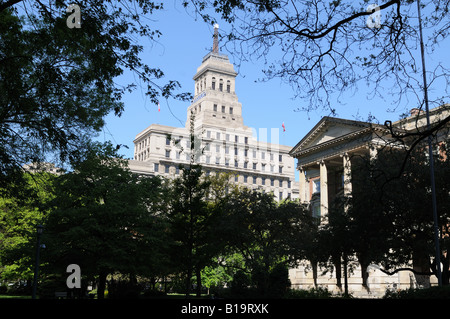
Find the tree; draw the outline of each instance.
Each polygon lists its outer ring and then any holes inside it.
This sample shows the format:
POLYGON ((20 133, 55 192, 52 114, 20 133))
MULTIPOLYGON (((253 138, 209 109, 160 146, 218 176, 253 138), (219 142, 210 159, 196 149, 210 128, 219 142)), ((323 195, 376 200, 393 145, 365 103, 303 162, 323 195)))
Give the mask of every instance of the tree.
MULTIPOLYGON (((399 169, 403 164, 404 150, 386 148, 378 152, 377 158, 356 157, 352 159, 352 197, 341 199, 341 203, 330 209, 328 222, 321 230, 319 243, 321 251, 326 252, 325 259, 338 252, 340 258, 332 260, 336 264, 353 255, 361 266, 363 285, 367 288, 367 269, 370 264, 379 265, 380 270, 390 275, 403 270, 408 270, 414 273, 419 284, 426 285, 422 277, 426 277, 429 285, 429 276, 436 273, 436 266, 434 262, 434 242, 433 219, 431 212, 429 164, 425 144, 416 149, 409 158, 401 174, 398 178, 399 169)), ((449 221, 448 209, 449 197, 449 186, 445 181, 448 177, 449 163, 440 158, 435 160, 436 176, 438 176, 436 187, 439 204, 439 224, 443 225, 440 240, 444 245, 443 250, 447 249, 445 238, 449 221)), ((443 271, 444 284, 448 284, 448 271, 447 256, 442 255, 443 271)), ((344 270, 348 269, 344 262, 344 270)))
MULTIPOLYGON (((214 23, 216 17, 208 13, 213 9, 224 20, 230 24, 230 30, 222 36, 226 41, 225 48, 240 61, 261 60, 265 63, 263 80, 279 78, 292 87, 294 96, 302 106, 296 110, 307 112, 321 110, 333 115, 338 114, 342 98, 346 93, 355 94, 360 93, 370 99, 376 98, 390 110, 403 109, 408 112, 413 108, 424 110, 427 105, 441 106, 449 102, 448 85, 450 78, 449 65, 444 61, 445 51, 441 53, 442 57, 429 62, 427 71, 421 57, 418 7, 422 12, 422 25, 428 37, 425 41, 426 54, 435 54, 448 36, 448 9, 450 2, 438 0, 424 1, 422 5, 419 0, 386 0, 374 7, 369 0, 355 2, 342 0, 326 2, 320 1, 260 0, 217 1, 196 0, 185 1, 186 7, 192 2, 196 11, 206 21, 214 23)), ((450 116, 442 117, 437 125, 417 131, 412 136, 421 141, 450 121, 450 116)), ((377 120, 370 114, 371 120, 377 120)))
POLYGON ((270 296, 271 290, 271 272, 278 278, 279 270, 284 267, 293 266, 297 261, 306 257, 308 249, 305 240, 309 239, 309 232, 314 226, 313 218, 305 208, 297 203, 289 201, 283 202, 277 205, 274 200, 272 195, 244 188, 231 194, 221 201, 220 208, 224 213, 218 228, 223 232, 229 250, 237 252, 244 257, 246 271, 252 274, 252 281, 256 286, 261 296, 270 296))
POLYGON ((116 272, 132 275, 155 276, 163 274, 166 260, 162 252, 169 242, 165 230, 164 220, 158 216, 164 212, 164 189, 159 177, 140 177, 130 172, 126 167, 126 162, 118 156, 114 147, 110 144, 102 145, 94 144, 89 152, 85 153, 84 160, 76 164, 73 172, 62 175, 57 179, 55 187, 55 198, 52 204, 54 208, 46 220, 43 240, 47 248, 42 258, 48 262, 47 273, 61 274, 69 264, 78 264, 84 277, 90 279, 98 278, 98 297, 103 299, 107 275, 116 272))
POLYGON ((202 169, 200 165, 192 164, 186 167, 182 167, 182 175, 174 180, 171 196, 172 199, 169 211, 169 218, 172 237, 176 243, 175 252, 177 263, 181 260, 183 260, 181 267, 185 273, 186 279, 186 296, 189 296, 191 289, 191 278, 196 270, 197 280, 197 286, 199 290, 201 286, 201 280, 200 272, 211 260, 214 254, 211 254, 213 228, 214 212, 208 208, 206 200, 206 191, 209 186, 209 182, 202 179, 202 169))
POLYGON ((27 183, 22 190, 23 194, 20 194, 16 197, 4 197, 0 198, 0 277, 5 281, 12 281, 25 280, 31 282, 33 275, 33 269, 36 240, 36 226, 42 224, 49 211, 46 207, 53 197, 53 183, 55 176, 49 173, 43 172, 39 173, 27 174, 23 177, 27 183))
POLYGON ((66 23, 70 15, 66 10, 70 1, 0 1, 0 106, 0 189, 9 190, 19 181, 22 164, 33 162, 58 161, 61 165, 81 155, 90 138, 104 126, 104 116, 112 112, 119 117, 122 113, 124 106, 121 98, 124 93, 132 91, 136 86, 134 82, 120 85, 114 81, 126 71, 132 71, 142 84, 149 99, 156 104, 160 98, 174 97, 188 100, 189 94, 176 94, 175 90, 179 88, 179 82, 169 80, 163 83, 164 72, 157 67, 145 64, 140 57, 143 47, 137 38, 142 37, 154 41, 162 35, 159 31, 151 28, 145 21, 146 17, 163 6, 150 1, 103 1, 93 0, 78 2, 81 18, 81 28, 70 28, 66 23))

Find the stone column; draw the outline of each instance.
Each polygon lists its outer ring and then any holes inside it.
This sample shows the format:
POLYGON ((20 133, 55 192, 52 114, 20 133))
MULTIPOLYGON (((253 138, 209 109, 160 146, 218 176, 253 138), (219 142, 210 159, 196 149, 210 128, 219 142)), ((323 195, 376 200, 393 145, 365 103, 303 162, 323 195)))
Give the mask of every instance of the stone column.
POLYGON ((307 200, 306 193, 306 185, 305 172, 303 168, 301 167, 299 167, 299 198, 301 203, 307 202, 305 201, 307 200))
POLYGON ((327 176, 327 169, 326 165, 324 161, 321 161, 319 165, 320 165, 320 195, 321 213, 321 217, 323 217, 327 215, 328 211, 328 192, 327 183, 328 185, 327 176))
POLYGON ((370 161, 373 162, 371 161, 375 160, 378 154, 378 151, 376 146, 374 145, 370 145, 369 148, 370 161))
POLYGON ((343 184, 344 191, 344 195, 346 196, 350 196, 352 191, 351 176, 351 162, 348 153, 343 154, 343 176, 344 186, 343 184))
MULTIPOLYGON (((348 198, 349 196, 350 198, 352 194, 351 173, 351 161, 349 156, 346 152, 343 156, 343 188, 344 196, 348 198)), ((344 208, 344 212, 348 212, 349 207, 347 203, 345 203, 344 208)))

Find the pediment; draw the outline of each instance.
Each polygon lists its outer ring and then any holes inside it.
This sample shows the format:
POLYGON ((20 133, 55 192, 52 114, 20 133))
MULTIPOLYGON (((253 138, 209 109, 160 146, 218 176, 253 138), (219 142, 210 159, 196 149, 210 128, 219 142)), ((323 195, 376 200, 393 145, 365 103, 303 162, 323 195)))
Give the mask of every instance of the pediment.
POLYGON ((370 123, 329 117, 324 117, 319 121, 291 151, 291 154, 300 151, 323 144, 332 140, 337 139, 350 134, 358 132, 370 126, 370 123))

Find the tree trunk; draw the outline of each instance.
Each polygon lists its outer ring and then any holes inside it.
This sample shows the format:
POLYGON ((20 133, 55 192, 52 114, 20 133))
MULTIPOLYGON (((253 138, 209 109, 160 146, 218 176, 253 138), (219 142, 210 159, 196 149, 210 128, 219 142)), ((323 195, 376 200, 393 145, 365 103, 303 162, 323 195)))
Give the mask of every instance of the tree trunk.
POLYGON ((313 261, 311 263, 313 273, 313 277, 314 287, 317 288, 317 280, 318 276, 317 271, 317 262, 313 261))
POLYGON ((342 292, 342 268, 340 254, 339 257, 333 256, 333 261, 336 271, 336 285, 342 292))
POLYGON ((197 281, 196 279, 197 284, 196 291, 196 296, 199 297, 201 296, 202 285, 201 278, 201 270, 199 266, 196 269, 196 275, 197 281))
POLYGON ((345 253, 343 254, 343 258, 344 276, 344 296, 347 297, 349 296, 348 291, 348 270, 347 272, 348 265, 347 254, 345 253))
POLYGON ((191 282, 192 273, 192 269, 190 266, 187 271, 187 274, 185 286, 185 291, 186 289, 185 296, 186 298, 190 298, 191 282))
POLYGON ((100 299, 104 299, 104 295, 106 286, 106 282, 107 272, 103 271, 101 271, 99 275, 99 280, 97 290, 97 298, 100 299))
POLYGON ((443 266, 442 271, 442 285, 449 285, 449 272, 450 264, 449 257, 446 252, 441 256, 441 262, 443 266))
POLYGON ((368 275, 367 268, 369 266, 365 264, 367 263, 360 262, 361 269, 362 285, 368 292, 369 290, 369 288, 367 283, 368 279, 368 275))

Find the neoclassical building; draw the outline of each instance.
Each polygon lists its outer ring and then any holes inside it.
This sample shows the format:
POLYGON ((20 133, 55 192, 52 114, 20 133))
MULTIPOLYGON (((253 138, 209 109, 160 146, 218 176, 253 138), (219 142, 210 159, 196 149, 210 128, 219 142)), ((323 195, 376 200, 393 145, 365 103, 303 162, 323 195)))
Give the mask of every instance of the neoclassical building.
POLYGON ((129 161, 129 166, 132 171, 140 174, 157 175, 171 178, 179 175, 179 166, 188 164, 191 159, 190 136, 192 124, 195 137, 195 162, 202 165, 206 174, 216 174, 220 172, 230 173, 234 181, 240 185, 273 193, 277 200, 298 197, 298 188, 294 186, 295 180, 295 167, 294 158, 288 154, 292 147, 279 144, 279 128, 252 128, 244 125, 242 114, 242 105, 239 101, 235 89, 237 73, 226 55, 220 53, 218 47, 218 27, 216 24, 212 50, 203 59, 194 76, 194 97, 187 111, 186 127, 174 127, 156 124, 151 125, 137 135, 134 141, 134 159, 129 161), (262 141, 267 138, 270 129, 271 142, 262 141))
MULTIPOLYGON (((297 168, 299 172, 299 197, 300 201, 307 204, 313 215, 324 221, 331 203, 337 197, 343 195, 351 195, 352 189, 350 177, 352 173, 352 158, 359 155, 374 157, 383 146, 395 147, 395 142, 386 126, 372 123, 329 117, 323 117, 298 143, 289 153, 297 159, 297 168)), ((389 276, 380 271, 377 265, 371 265, 368 269, 369 274, 368 283, 371 296, 381 297, 387 289, 403 289, 416 286, 417 282, 412 273, 405 271, 389 276)), ((426 114, 414 108, 408 117, 392 123, 392 128, 397 132, 405 133, 415 131, 422 131, 426 129, 426 114)), ((306 260, 299 268, 290 270, 290 277, 293 287, 305 289, 314 287, 314 280, 311 265, 306 260)), ((362 287, 361 270, 357 269, 349 278, 349 288, 354 295, 368 297, 368 292, 362 287)), ((430 122, 436 124, 450 115, 450 105, 443 105, 430 111, 430 122)), ((316 278, 317 285, 327 288, 331 291, 337 291, 336 282, 336 274, 329 274, 316 278)), ((449 137, 449 129, 440 131, 435 138, 438 142, 449 137)), ((432 276, 432 283, 437 278, 432 276)))

